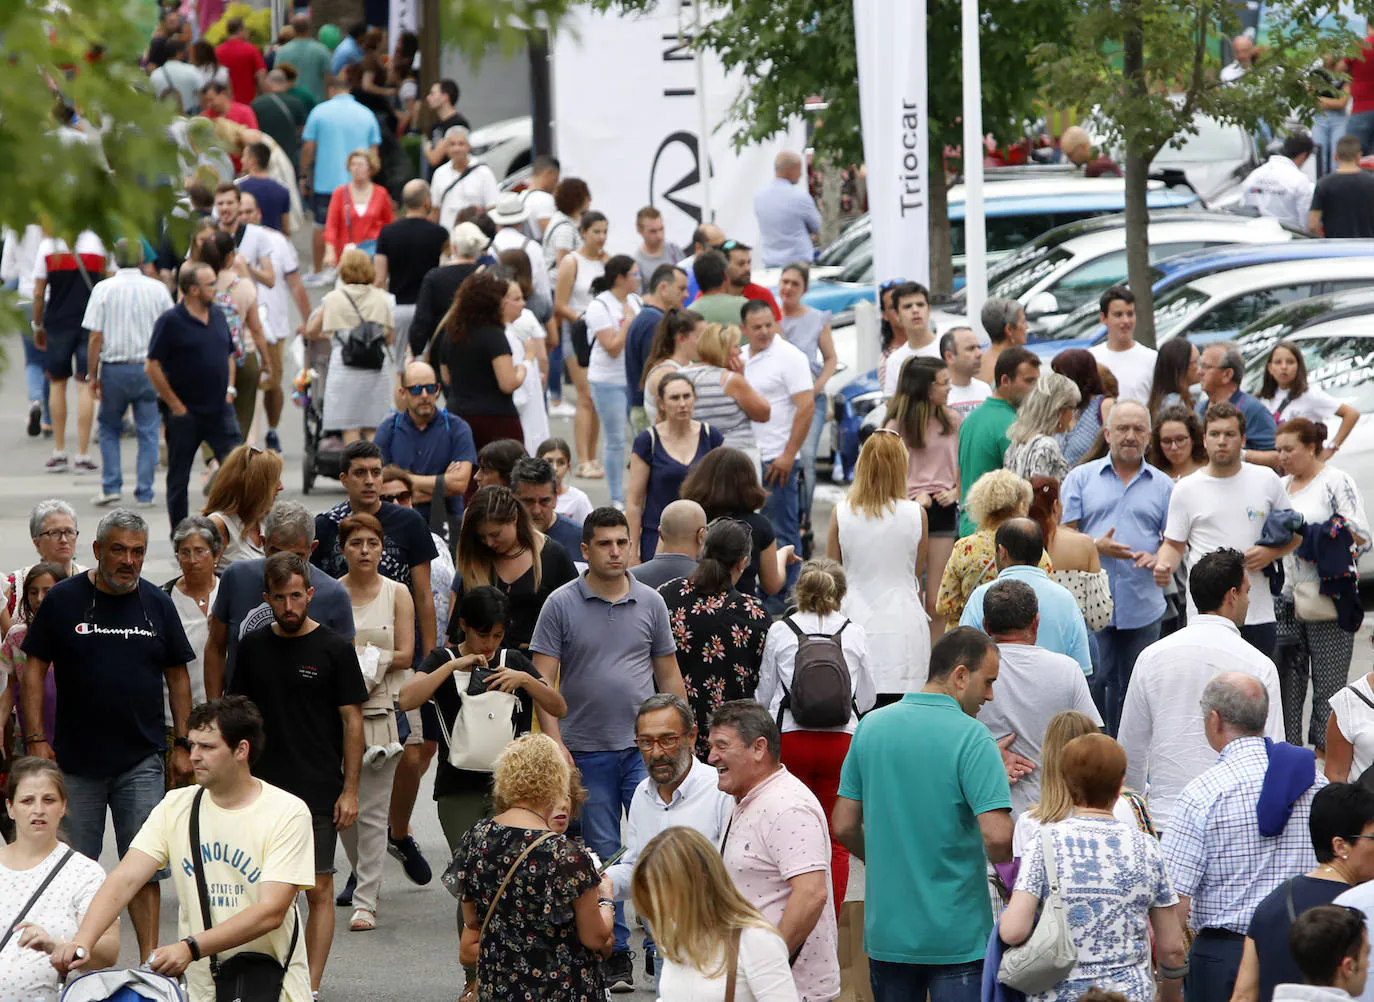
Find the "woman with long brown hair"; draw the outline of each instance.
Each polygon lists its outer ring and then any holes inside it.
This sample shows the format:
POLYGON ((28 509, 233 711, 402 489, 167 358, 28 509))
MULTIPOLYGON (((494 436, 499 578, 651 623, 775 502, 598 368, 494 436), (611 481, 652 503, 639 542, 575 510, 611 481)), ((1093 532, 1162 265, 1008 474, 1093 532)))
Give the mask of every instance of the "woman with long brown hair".
MULTIPOLYGON (((562 324, 561 338, 568 375, 578 391, 574 423, 575 442, 579 457, 577 476, 599 478, 605 477, 605 471, 595 459, 599 426, 587 369, 578 357, 571 342, 571 326, 581 318, 597 293, 591 286, 603 274, 610 257, 604 250, 609 222, 601 212, 585 211, 585 204, 575 220, 551 218, 544 242, 546 259, 555 260, 554 320, 562 324), (560 238, 568 235, 570 224, 576 231, 577 247, 569 249, 557 246, 560 238), (555 246, 556 259, 550 257, 550 243, 555 246)), ((578 179, 568 179, 560 183, 554 197, 557 204, 565 186, 578 179)))
POLYGON ((1079 389, 1080 397, 1073 429, 1058 436, 1064 460, 1071 466, 1075 466, 1091 452, 1098 443, 1115 399, 1106 393, 1098 361, 1085 349, 1069 349, 1056 354, 1051 364, 1052 370, 1071 379, 1079 389))
POLYGON ((1301 418, 1324 424, 1330 432, 1337 417, 1341 421, 1329 440, 1321 445, 1320 459, 1331 459, 1352 432, 1359 417, 1359 412, 1350 402, 1343 402, 1323 391, 1309 385, 1306 361, 1299 346, 1291 341, 1281 341, 1271 349, 1266 359, 1264 374, 1256 399, 1268 409, 1279 423, 1301 418))
POLYGON ((468 422, 476 450, 489 442, 500 439, 523 441, 523 430, 512 395, 523 384, 527 363, 514 364, 502 314, 510 282, 491 272, 476 272, 464 280, 441 326, 444 335, 432 345, 430 361, 445 383, 447 408, 468 422))
POLYGON ((466 507, 459 537, 453 608, 457 607, 466 589, 484 585, 495 586, 510 599, 510 613, 505 636, 510 647, 527 648, 540 612, 550 592, 578 576, 570 555, 534 527, 527 512, 507 487, 493 486, 480 488, 466 507))
POLYGON ((907 497, 908 454, 900 434, 884 429, 869 437, 861 450, 850 492, 833 510, 827 539, 826 556, 843 563, 850 586, 841 610, 867 633, 870 671, 880 706, 896 701, 905 693, 921 689, 927 678, 931 640, 927 616, 918 583, 926 563, 928 522, 925 508, 907 497))
POLYGON ((202 513, 214 524, 222 540, 217 566, 221 571, 238 559, 252 559, 264 556, 261 522, 271 508, 283 486, 281 480, 284 464, 280 454, 241 444, 226 457, 212 484, 202 513))
POLYGON ((799 561, 791 544, 779 548, 770 521, 759 512, 768 496, 761 486, 754 460, 748 454, 727 445, 712 450, 696 464, 682 484, 681 497, 701 505, 709 522, 722 517, 732 517, 748 524, 751 530, 751 558, 736 586, 740 592, 760 598, 778 593, 784 588, 786 566, 799 561))
POLYGON ((698 360, 697 343, 704 322, 697 312, 684 308, 672 308, 667 311, 658 325, 641 375, 640 388, 643 393, 645 411, 650 425, 658 423, 657 391, 660 382, 666 374, 680 371, 698 360))

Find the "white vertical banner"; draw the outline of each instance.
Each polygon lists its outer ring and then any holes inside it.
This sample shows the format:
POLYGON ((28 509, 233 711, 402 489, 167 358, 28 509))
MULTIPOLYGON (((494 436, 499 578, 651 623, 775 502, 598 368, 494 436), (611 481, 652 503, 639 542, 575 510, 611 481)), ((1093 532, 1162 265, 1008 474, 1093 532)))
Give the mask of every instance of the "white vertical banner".
POLYGON ((929 284, 929 246, 926 0, 853 0, 866 180, 875 252, 874 276, 877 284, 898 277, 929 284))
POLYGON ((552 42, 556 147, 564 177, 582 177, 592 190, 592 208, 606 214, 610 223, 608 250, 626 253, 640 244, 634 223, 637 210, 651 204, 663 214, 667 239, 688 251, 693 230, 703 222, 716 222, 729 237, 755 246, 758 233, 753 196, 772 181, 774 156, 784 149, 803 154, 806 141, 800 120, 784 137, 736 150, 731 139, 737 127, 727 112, 743 85, 742 73, 727 73, 713 54, 690 48, 698 16, 710 19, 712 10, 691 0, 664 0, 643 16, 596 12, 585 4, 572 8, 552 42))
POLYGON ((390 0, 388 15, 388 38, 393 48, 402 33, 408 31, 413 32, 417 30, 419 19, 419 12, 420 0, 390 0))

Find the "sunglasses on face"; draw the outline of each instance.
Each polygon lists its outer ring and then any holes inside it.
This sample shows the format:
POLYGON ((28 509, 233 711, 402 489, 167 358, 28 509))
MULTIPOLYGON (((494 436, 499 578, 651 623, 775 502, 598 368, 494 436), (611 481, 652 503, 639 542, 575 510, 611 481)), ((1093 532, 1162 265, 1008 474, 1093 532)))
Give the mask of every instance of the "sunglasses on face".
POLYGON ((432 396, 437 395, 439 388, 438 383, 427 383, 425 384, 416 384, 405 387, 410 396, 415 397, 419 397, 425 394, 432 396))
POLYGON ((409 500, 413 494, 409 491, 404 491, 399 493, 389 494, 379 494, 379 499, 381 502, 394 504, 409 500))

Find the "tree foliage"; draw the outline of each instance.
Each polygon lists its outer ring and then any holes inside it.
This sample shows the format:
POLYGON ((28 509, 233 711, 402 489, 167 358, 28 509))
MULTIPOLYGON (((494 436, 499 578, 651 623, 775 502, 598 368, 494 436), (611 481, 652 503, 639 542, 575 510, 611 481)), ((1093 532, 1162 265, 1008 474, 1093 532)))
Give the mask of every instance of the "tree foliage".
POLYGON ((1100 110, 1107 138, 1124 150, 1127 187, 1126 240, 1130 280, 1137 304, 1137 340, 1154 344, 1152 297, 1150 293, 1146 197, 1148 164, 1168 144, 1178 145, 1196 130, 1199 115, 1242 126, 1254 134, 1264 122, 1274 129, 1293 116, 1309 122, 1316 108, 1311 96, 1311 71, 1323 54, 1353 52, 1360 41, 1346 26, 1331 21, 1328 5, 1318 2, 1266 2, 1264 48, 1256 67, 1231 84, 1220 83, 1217 43, 1241 30, 1237 7, 1229 0, 1081 0, 1063 8, 1070 29, 1066 41, 1041 43, 1031 58, 1049 93, 1074 95, 1081 111, 1100 110))

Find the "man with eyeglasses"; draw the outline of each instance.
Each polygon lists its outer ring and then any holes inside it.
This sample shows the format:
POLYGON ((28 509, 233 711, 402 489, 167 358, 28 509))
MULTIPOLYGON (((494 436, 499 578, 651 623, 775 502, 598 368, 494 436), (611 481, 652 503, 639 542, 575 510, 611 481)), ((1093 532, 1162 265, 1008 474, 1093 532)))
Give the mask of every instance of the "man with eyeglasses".
MULTIPOLYGON (((634 790, 628 812, 624 856, 607 870, 617 900, 629 899, 634 868, 647 842, 669 827, 684 826, 696 830, 713 844, 718 844, 735 805, 732 797, 719 789, 717 771, 693 755, 698 732, 692 708, 681 697, 670 693, 658 693, 644 701, 639 709, 635 724, 635 743, 648 774, 634 790)), ((655 974, 654 955, 650 940, 646 939, 645 973, 655 974)))
MULTIPOLYGON (((196 658, 169 595, 141 576, 148 540, 148 523, 132 510, 117 508, 100 520, 93 548, 97 568, 57 582, 37 610, 22 645, 27 660, 20 680, 26 754, 57 761, 65 775, 69 797, 67 827, 73 849, 92 859, 100 859, 107 812, 112 816, 119 856, 123 858, 136 834, 165 793, 163 757, 168 740, 164 720, 164 690, 169 698, 176 738, 171 760, 174 779, 184 781, 191 777, 187 723, 192 695, 186 665, 196 658), (50 668, 56 691, 55 735, 51 746, 44 731, 46 687, 50 668)), ((160 892, 156 881, 168 875, 165 869, 133 895, 128 908, 142 958, 157 946, 160 892)))
POLYGON ((402 380, 405 410, 393 412, 376 429, 374 441, 382 451, 384 463, 400 466, 412 475, 412 505, 432 526, 431 506, 433 495, 441 489, 445 496, 450 539, 455 541, 462 518, 464 493, 467 489, 477 457, 471 429, 463 419, 436 404, 440 388, 433 367, 417 360, 406 367, 402 380))

